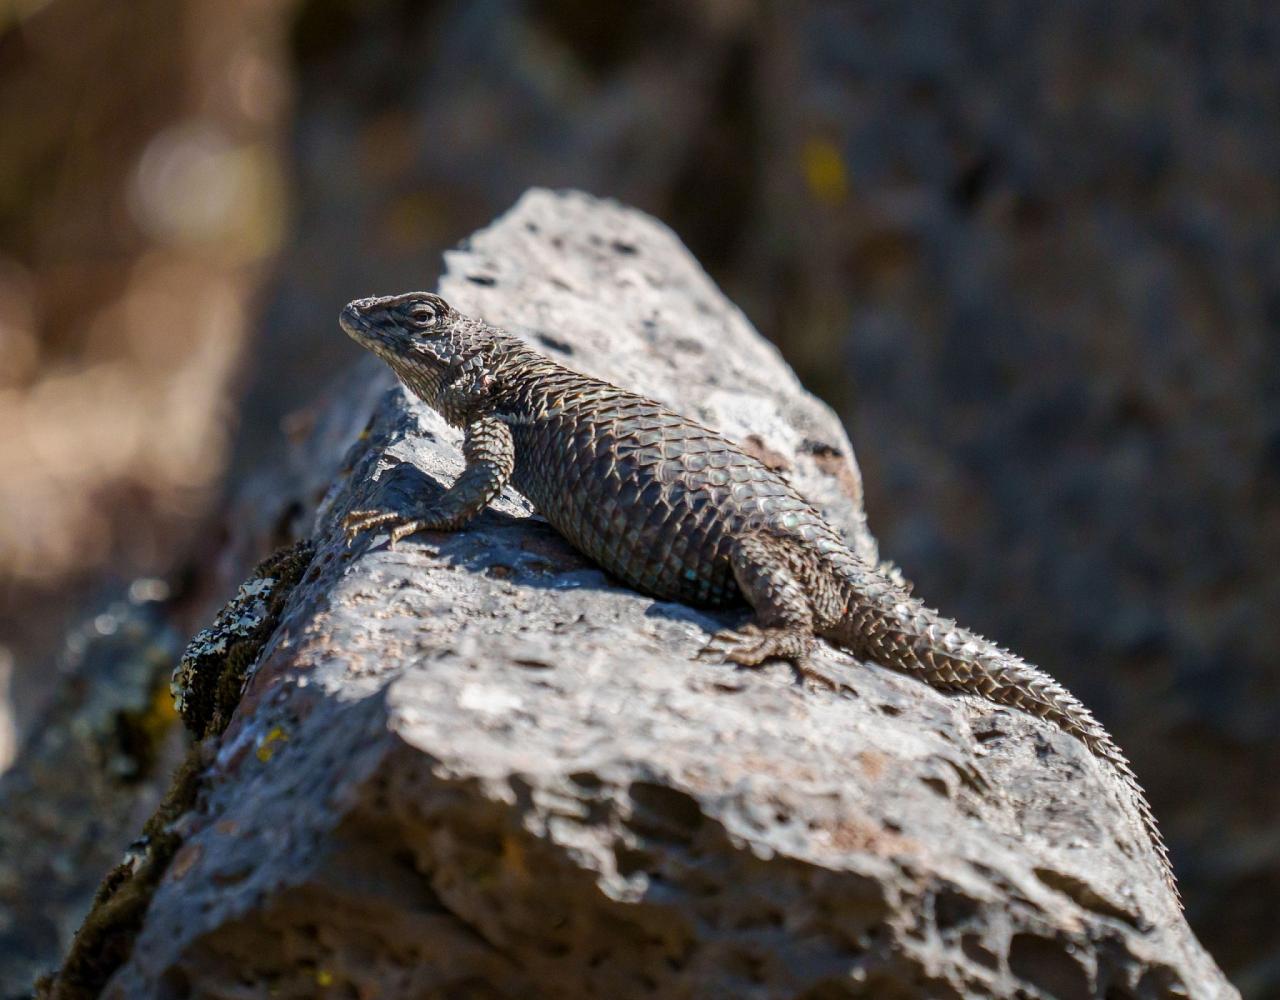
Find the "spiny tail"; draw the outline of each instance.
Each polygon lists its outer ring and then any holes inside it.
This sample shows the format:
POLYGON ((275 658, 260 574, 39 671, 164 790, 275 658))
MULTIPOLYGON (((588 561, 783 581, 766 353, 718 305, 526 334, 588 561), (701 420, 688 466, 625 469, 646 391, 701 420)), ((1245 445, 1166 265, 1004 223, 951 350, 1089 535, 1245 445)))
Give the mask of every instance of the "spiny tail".
POLYGON ((1181 906, 1181 902, 1166 846, 1147 798, 1126 757, 1090 711, 1057 681, 1010 652, 942 617, 894 582, 864 568, 850 565, 839 567, 851 590, 846 617, 823 634, 858 655, 916 676, 940 690, 980 694, 995 703, 1016 707, 1051 722, 1063 731, 1079 739, 1096 756, 1108 762, 1119 775, 1139 811, 1147 837, 1159 857, 1165 881, 1181 906))

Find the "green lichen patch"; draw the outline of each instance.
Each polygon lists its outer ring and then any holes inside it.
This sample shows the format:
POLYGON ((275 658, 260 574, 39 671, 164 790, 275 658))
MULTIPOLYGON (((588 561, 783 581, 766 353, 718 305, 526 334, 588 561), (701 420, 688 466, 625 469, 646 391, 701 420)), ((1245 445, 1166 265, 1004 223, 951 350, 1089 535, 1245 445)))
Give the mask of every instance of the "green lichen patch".
POLYGON ((170 689, 177 709, 189 730, 198 738, 223 732, 239 699, 247 672, 274 631, 288 596, 309 565, 315 547, 306 540, 281 548, 259 564, 211 624, 193 637, 173 674, 170 689))

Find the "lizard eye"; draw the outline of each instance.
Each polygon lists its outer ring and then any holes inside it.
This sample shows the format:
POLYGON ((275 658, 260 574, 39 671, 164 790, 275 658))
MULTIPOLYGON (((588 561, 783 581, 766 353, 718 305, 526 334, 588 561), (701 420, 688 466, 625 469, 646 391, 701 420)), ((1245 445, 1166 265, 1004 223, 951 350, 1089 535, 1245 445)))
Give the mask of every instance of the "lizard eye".
POLYGON ((439 312, 434 306, 428 303, 418 303, 408 310, 408 316, 415 325, 422 328, 428 328, 435 325, 439 318, 439 312))

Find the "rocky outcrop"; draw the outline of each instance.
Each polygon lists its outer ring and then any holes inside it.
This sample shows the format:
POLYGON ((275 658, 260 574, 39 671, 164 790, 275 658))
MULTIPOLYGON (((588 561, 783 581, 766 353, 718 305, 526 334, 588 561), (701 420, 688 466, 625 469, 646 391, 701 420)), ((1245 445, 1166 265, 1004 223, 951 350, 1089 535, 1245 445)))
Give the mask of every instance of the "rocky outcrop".
MULTIPOLYGON (((348 509, 439 490, 460 470, 459 434, 405 395, 371 360, 351 375, 289 467, 271 472, 246 493, 244 533, 305 522, 315 550, 286 595, 258 578, 241 596, 267 595, 278 623, 249 665, 245 689, 221 733, 205 738, 203 771, 189 809, 163 823, 171 847, 128 958, 106 985, 104 996, 314 996, 330 988, 361 996, 1227 997, 1236 995, 1187 928, 1114 776, 1076 741, 1024 714, 947 695, 830 650, 820 659, 836 690, 802 688, 784 664, 748 671, 694 661, 710 630, 736 620, 645 597, 611 582, 509 492, 465 532, 416 536, 392 550, 375 538, 348 549, 336 525, 348 509), (372 386, 382 395, 360 434, 372 386)), ((790 476, 870 559, 876 550, 862 518, 860 477, 838 420, 810 395, 666 229, 637 213, 578 195, 536 191, 448 258, 440 291, 458 307, 508 327, 563 362, 655 396, 744 442, 790 476)), ((199 671, 221 669, 207 641, 199 671)))

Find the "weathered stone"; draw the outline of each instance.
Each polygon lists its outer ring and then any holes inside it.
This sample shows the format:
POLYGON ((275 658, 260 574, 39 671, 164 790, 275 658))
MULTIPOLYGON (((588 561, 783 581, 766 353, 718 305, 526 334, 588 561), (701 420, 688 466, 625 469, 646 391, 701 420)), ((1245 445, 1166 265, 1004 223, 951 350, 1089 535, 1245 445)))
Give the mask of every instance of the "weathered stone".
MULTIPOLYGON (((294 589, 209 769, 197 807, 175 824, 184 838, 155 894, 130 958, 109 983, 104 996, 314 996, 322 986, 381 996, 808 996, 1234 997, 1235 993, 1189 932, 1112 774, 1073 739, 1021 713, 958 697, 830 651, 821 660, 842 690, 805 690, 781 663, 755 672, 694 662, 709 631, 733 619, 650 599, 610 582, 509 492, 464 533, 420 535, 391 550, 379 539, 346 548, 337 525, 346 510, 441 489, 459 470, 458 433, 396 388, 384 395, 370 424, 339 464, 333 429, 360 425, 365 390, 354 388, 318 419, 309 462, 265 478, 244 530, 251 536, 310 498, 331 468, 343 467, 315 510, 312 566, 294 589)), ((440 291, 458 307, 507 326, 562 361, 653 395, 770 455, 869 558, 875 551, 862 519, 859 481, 848 442, 833 415, 809 395, 667 230, 637 213, 578 195, 534 192, 448 260, 440 291)))

